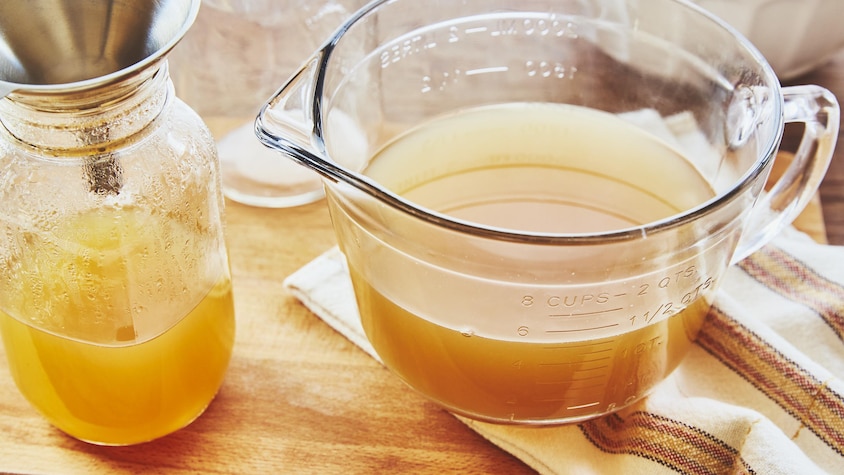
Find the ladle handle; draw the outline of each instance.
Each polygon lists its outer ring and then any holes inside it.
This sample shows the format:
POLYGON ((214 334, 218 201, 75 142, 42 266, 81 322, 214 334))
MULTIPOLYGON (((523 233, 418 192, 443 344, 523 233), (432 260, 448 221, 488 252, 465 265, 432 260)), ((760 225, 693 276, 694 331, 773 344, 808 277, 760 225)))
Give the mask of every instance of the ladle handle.
POLYGON ((775 184, 754 206, 733 259, 734 264, 745 258, 769 242, 798 216, 812 199, 825 175, 832 158, 839 130, 840 118, 840 108, 835 96, 825 88, 813 85, 783 87, 784 109, 784 123, 804 123, 805 127, 799 146, 791 163, 775 184))

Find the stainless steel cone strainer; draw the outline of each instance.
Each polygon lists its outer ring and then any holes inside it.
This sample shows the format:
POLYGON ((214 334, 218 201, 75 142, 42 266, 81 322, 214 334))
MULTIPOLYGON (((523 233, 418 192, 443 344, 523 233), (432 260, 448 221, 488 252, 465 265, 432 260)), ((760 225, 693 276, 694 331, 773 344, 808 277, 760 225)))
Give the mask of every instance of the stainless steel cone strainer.
POLYGON ((179 41, 195 19, 200 2, 192 0, 30 0, 0 2, 0 98, 16 90, 59 92, 89 87, 98 84, 105 84, 138 70, 145 69, 149 64, 159 60, 179 41))

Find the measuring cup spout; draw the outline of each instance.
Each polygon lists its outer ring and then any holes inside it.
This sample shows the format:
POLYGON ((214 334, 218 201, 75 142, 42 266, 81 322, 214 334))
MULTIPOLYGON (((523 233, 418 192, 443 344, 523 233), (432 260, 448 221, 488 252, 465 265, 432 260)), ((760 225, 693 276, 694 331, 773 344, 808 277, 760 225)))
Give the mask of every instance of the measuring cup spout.
MULTIPOLYGON (((281 152, 292 160, 313 170, 334 183, 345 183, 378 199, 386 201, 401 201, 369 179, 329 158, 323 138, 323 127, 324 117, 320 102, 321 73, 328 55, 327 50, 323 49, 317 53, 301 67, 281 89, 260 110, 255 122, 255 134, 265 146, 281 152)), ((402 202, 394 205, 401 209, 413 208, 402 202)))
POLYGON ((318 132, 319 109, 318 99, 314 92, 323 56, 323 52, 318 52, 304 64, 272 98, 262 107, 255 121, 255 133, 260 141, 267 147, 280 151, 293 160, 316 171, 326 178, 336 181, 343 178, 337 176, 333 166, 324 159, 324 146, 318 132))

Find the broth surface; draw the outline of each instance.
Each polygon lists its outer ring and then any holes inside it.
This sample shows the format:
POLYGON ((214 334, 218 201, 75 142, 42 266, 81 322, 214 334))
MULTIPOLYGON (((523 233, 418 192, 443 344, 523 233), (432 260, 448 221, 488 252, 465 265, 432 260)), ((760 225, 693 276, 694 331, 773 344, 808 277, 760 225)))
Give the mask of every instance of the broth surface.
MULTIPOLYGON (((376 154, 363 173, 423 207, 469 221, 513 230, 562 233, 591 233, 623 229, 668 218, 705 202, 714 196, 712 187, 693 164, 673 148, 617 116, 576 106, 541 104, 505 104, 462 111, 431 122, 398 138, 376 154)), ((689 285, 696 286, 666 317, 644 314, 650 324, 630 325, 627 304, 618 309, 618 319, 631 329, 597 337, 558 332, 559 340, 500 332, 499 327, 520 318, 517 308, 503 306, 477 314, 453 315, 429 314, 444 309, 467 308, 450 302, 464 301, 491 289, 487 282, 472 290, 472 277, 459 287, 416 282, 396 269, 409 269, 408 264, 379 261, 378 269, 359 269, 350 261, 351 273, 363 325, 369 339, 384 362, 413 387, 457 413, 496 422, 573 421, 608 412, 639 399, 677 366, 694 340, 709 308, 710 281, 700 277, 693 262, 688 269, 689 285), (402 294, 413 285, 430 288, 437 292, 408 306, 402 294)), ((663 295, 641 305, 656 310, 663 295)))

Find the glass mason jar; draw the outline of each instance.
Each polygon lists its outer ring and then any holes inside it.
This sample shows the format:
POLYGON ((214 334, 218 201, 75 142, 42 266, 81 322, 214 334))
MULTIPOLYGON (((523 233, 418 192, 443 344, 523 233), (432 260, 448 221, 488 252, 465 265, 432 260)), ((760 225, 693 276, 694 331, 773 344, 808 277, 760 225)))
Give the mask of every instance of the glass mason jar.
POLYGON ((98 444, 123 445, 151 440, 184 427, 201 414, 218 391, 230 360, 235 330, 230 268, 223 233, 223 203, 216 150, 211 134, 198 115, 175 96, 166 61, 156 61, 107 81, 91 81, 88 87, 18 90, 0 100, 0 327, 12 376, 22 394, 56 427, 77 438, 98 444))

